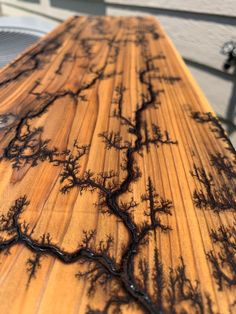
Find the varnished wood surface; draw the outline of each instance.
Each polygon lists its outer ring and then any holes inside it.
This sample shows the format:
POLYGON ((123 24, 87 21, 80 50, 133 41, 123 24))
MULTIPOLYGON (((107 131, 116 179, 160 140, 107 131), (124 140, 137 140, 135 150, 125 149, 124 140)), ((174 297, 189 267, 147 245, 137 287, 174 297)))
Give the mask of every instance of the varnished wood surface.
POLYGON ((0 229, 0 313, 9 314, 24 313, 180 313, 236 313, 236 238, 235 219, 236 201, 235 194, 236 164, 235 151, 209 105, 167 36, 157 21, 151 18, 72 17, 0 72, 0 179, 1 210, 0 229))

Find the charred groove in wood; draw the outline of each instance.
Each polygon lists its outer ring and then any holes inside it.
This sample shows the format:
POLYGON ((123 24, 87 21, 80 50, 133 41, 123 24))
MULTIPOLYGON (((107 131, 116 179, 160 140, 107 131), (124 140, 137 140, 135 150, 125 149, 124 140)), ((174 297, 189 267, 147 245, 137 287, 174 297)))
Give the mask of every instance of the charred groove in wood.
POLYGON ((236 164, 236 160, 231 160, 227 157, 221 154, 222 153, 218 153, 213 155, 211 155, 211 160, 212 166, 216 168, 219 174, 225 174, 228 179, 231 180, 235 179, 236 177, 236 170, 235 168, 236 164))
POLYGON ((36 277, 36 274, 39 268, 41 268, 41 261, 42 255, 39 253, 37 252, 33 254, 33 257, 29 257, 26 262, 27 265, 28 279, 27 285, 28 287, 32 279, 36 277))
POLYGON ((180 81, 182 79, 179 77, 170 76, 162 75, 156 75, 158 76, 154 76, 153 79, 156 79, 160 81, 161 83, 164 82, 169 84, 172 85, 175 83, 180 81))
POLYGON ((63 74, 62 69, 63 71, 63 67, 66 62, 71 62, 75 61, 76 57, 77 56, 73 56, 71 53, 68 53, 64 54, 64 55, 56 71, 55 70, 55 74, 56 74, 62 75, 63 74))
MULTIPOLYGON (((227 156, 220 153, 210 154, 210 164, 221 176, 225 176, 226 180, 222 185, 217 188, 212 173, 207 173, 203 167, 200 168, 195 165, 192 174, 200 183, 205 189, 194 190, 193 198, 196 206, 203 209, 207 208, 212 210, 218 214, 226 210, 236 210, 236 189, 235 184, 236 172, 235 168, 236 164, 236 152, 233 146, 218 119, 209 112, 207 113, 193 112, 192 116, 195 121, 199 123, 209 123, 211 131, 216 134, 217 138, 221 139, 227 144, 226 148, 230 151, 230 156, 227 156)), ((206 253, 207 257, 211 264, 212 268, 212 273, 219 290, 221 291, 228 287, 232 289, 236 287, 236 235, 235 220, 232 225, 228 226, 221 223, 217 230, 211 230, 210 236, 213 243, 216 247, 216 250, 212 250, 206 253)), ((233 302, 228 309, 229 313, 233 313, 235 302, 233 302)), ((212 303, 209 298, 207 302, 211 309, 212 303)), ((207 310, 211 313, 211 310, 207 310)))
POLYGON ((90 65, 90 71, 95 75, 90 81, 85 83, 75 91, 70 90, 60 91, 50 94, 46 92, 37 95, 39 100, 43 100, 44 102, 42 106, 36 111, 31 111, 21 118, 16 128, 15 135, 5 149, 2 158, 12 161, 15 168, 19 168, 22 162, 31 163, 32 166, 38 165, 38 161, 48 160, 53 161, 53 158, 58 156, 57 148, 49 149, 47 144, 51 141, 47 140, 37 140, 36 136, 43 132, 43 128, 30 129, 29 125, 29 121, 39 117, 45 113, 48 109, 51 106, 58 100, 69 96, 76 104, 78 100, 84 101, 87 98, 82 94, 96 84, 99 80, 109 78, 116 73, 104 73, 109 61, 109 57, 112 52, 112 44, 115 40, 115 36, 111 41, 110 49, 107 60, 105 61, 103 66, 98 69, 97 70, 95 65, 90 65), (22 153, 26 150, 31 150, 33 153, 26 155, 22 153), (27 131, 23 131, 26 127, 27 131))
MULTIPOLYGON (((105 132, 100 135, 107 149, 124 150, 125 161, 121 166, 126 172, 125 178, 118 183, 118 175, 113 171, 95 174, 88 170, 81 175, 79 161, 88 151, 88 146, 79 146, 75 141, 74 146, 75 154, 68 150, 60 153, 56 148, 48 149, 49 140, 41 140, 42 128, 32 128, 30 122, 46 112, 49 107, 57 100, 67 96, 77 101, 83 92, 96 84, 99 80, 110 78, 114 73, 105 73, 107 65, 115 62, 119 52, 116 45, 121 43, 114 37, 107 39, 110 50, 106 61, 100 69, 90 66, 90 72, 94 74, 94 78, 75 91, 60 91, 54 94, 44 93, 37 96, 45 101, 43 105, 39 110, 32 111, 22 118, 16 127, 15 135, 5 149, 3 158, 10 161, 15 168, 20 168, 26 163, 36 166, 39 161, 47 161, 57 166, 62 166, 61 177, 61 193, 68 193, 72 188, 77 188, 81 194, 84 191, 98 191, 99 199, 98 205, 104 214, 113 215, 121 221, 127 230, 129 239, 121 254, 121 260, 119 264, 111 253, 111 248, 114 241, 110 234, 96 245, 94 244, 95 230, 85 231, 80 245, 76 250, 69 252, 61 248, 53 242, 49 234, 43 234, 40 239, 35 239, 29 225, 25 222, 20 221, 24 209, 29 205, 26 196, 18 198, 6 214, 0 217, 0 232, 6 233, 6 237, 0 239, 0 251, 5 251, 17 244, 22 244, 35 255, 27 260, 28 284, 41 266, 41 257, 49 255, 66 264, 78 263, 87 265, 87 270, 78 272, 75 277, 86 279, 89 283, 88 296, 94 295, 98 286, 107 287, 109 282, 113 282, 109 297, 103 309, 99 310, 88 307, 87 313, 107 313, 112 309, 119 313, 124 305, 135 303, 146 313, 167 314, 177 313, 176 307, 183 301, 188 303, 195 313, 206 313, 198 282, 194 283, 187 277, 185 264, 181 257, 179 267, 170 270, 166 276, 157 248, 154 253, 154 270, 149 270, 146 258, 139 259, 139 277, 135 276, 134 263, 142 245, 146 244, 152 234, 156 237, 156 230, 169 233, 170 227, 161 221, 160 215, 171 215, 172 202, 164 199, 156 192, 151 177, 148 178, 146 193, 142 197, 141 202, 147 202, 147 210, 143 212, 146 220, 143 224, 136 224, 131 213, 132 209, 136 207, 138 202, 133 199, 125 203, 120 202, 119 198, 130 190, 131 186, 141 175, 140 170, 137 166, 135 156, 142 153, 144 146, 148 150, 150 145, 170 145, 178 143, 170 139, 169 133, 165 131, 164 136, 158 125, 152 125, 152 137, 148 131, 148 127, 143 118, 143 113, 151 108, 158 108, 161 90, 155 90, 151 80, 156 78, 151 74, 159 69, 153 63, 159 56, 150 56, 148 48, 147 34, 152 36, 155 40, 159 38, 155 25, 143 23, 143 19, 139 18, 138 27, 134 30, 135 40, 124 40, 124 45, 131 41, 142 49, 142 57, 144 61, 144 67, 138 72, 138 79, 147 92, 142 96, 135 112, 133 121, 129 118, 125 117, 122 111, 124 86, 117 87, 117 98, 114 102, 119 107, 114 112, 114 117, 127 127, 127 131, 136 139, 132 142, 124 141, 119 134, 105 132), (154 292, 149 291, 147 281, 150 276, 154 286, 154 292), (32 150, 29 155, 24 154, 26 149, 32 150), (146 135, 143 139, 143 130, 146 135)), ((98 17, 97 22, 98 32, 105 36, 110 34, 105 30, 105 26, 98 17)), ((210 297, 206 297, 208 301, 208 310, 213 308, 210 297)), ((96 38, 88 38, 86 42, 101 40, 96 38)), ((169 79, 171 83, 177 81, 174 77, 169 79)), ((87 54, 91 52, 87 45, 87 54)), ((63 63, 58 71, 62 71, 63 63)), ((78 35, 74 40, 80 40, 78 35)), ((202 177, 197 172, 195 176, 202 177)))
POLYGON ((202 112, 192 112, 191 115, 192 118, 197 122, 202 124, 209 123, 211 131, 217 135, 215 136, 219 139, 222 139, 227 145, 227 149, 231 152, 232 156, 236 159, 236 153, 235 149, 225 131, 218 118, 215 116, 210 112, 200 113, 202 112))
POLYGON ((218 119, 209 112, 208 113, 192 112, 192 118, 197 122, 202 124, 209 123, 211 131, 216 134, 216 137, 223 140, 226 144, 232 158, 225 156, 220 153, 210 154, 210 166, 220 174, 225 176, 225 180, 222 178, 220 186, 215 182, 213 174, 207 171, 202 167, 198 167, 194 164, 193 171, 191 171, 192 176, 196 178, 203 188, 195 189, 193 197, 196 206, 200 208, 207 208, 219 213, 226 210, 236 210, 236 200, 235 195, 236 189, 235 182, 236 174, 235 170, 236 156, 236 152, 233 146, 218 119))
POLYGON ((39 161, 43 161, 48 160, 52 161, 52 158, 58 156, 59 154, 56 148, 50 149, 48 147, 49 140, 42 140, 41 137, 43 130, 42 128, 30 128, 26 120, 24 124, 17 133, 15 138, 10 142, 4 153, 4 158, 11 161, 13 168, 19 169, 29 163, 32 167, 37 166, 39 161))
POLYGON ((208 172, 202 167, 197 167, 195 163, 192 171, 191 172, 192 176, 197 179, 201 186, 200 188, 195 190, 193 195, 193 199, 195 204, 198 208, 204 209, 208 209, 212 210, 217 213, 219 213, 227 210, 231 210, 236 211, 236 197, 235 199, 236 187, 230 184, 224 183, 219 187, 217 188, 212 174, 208 172))
POLYGON ((26 55, 26 61, 32 63, 28 68, 22 70, 23 65, 21 65, 21 69, 18 71, 14 71, 14 75, 0 81, 0 87, 3 87, 8 84, 17 80, 23 76, 29 74, 33 71, 38 69, 43 62, 40 58, 40 56, 54 54, 61 46, 61 38, 74 27, 73 23, 68 23, 70 24, 66 25, 64 30, 52 38, 45 41, 38 47, 34 51, 30 52, 26 55))
POLYGON ((212 265, 213 269, 213 275, 217 283, 219 290, 222 290, 224 286, 229 287, 236 287, 236 230, 235 226, 236 220, 234 223, 228 227, 222 225, 216 230, 211 230, 211 237, 213 241, 219 248, 219 253, 213 253, 213 251, 209 251, 207 255, 212 265))

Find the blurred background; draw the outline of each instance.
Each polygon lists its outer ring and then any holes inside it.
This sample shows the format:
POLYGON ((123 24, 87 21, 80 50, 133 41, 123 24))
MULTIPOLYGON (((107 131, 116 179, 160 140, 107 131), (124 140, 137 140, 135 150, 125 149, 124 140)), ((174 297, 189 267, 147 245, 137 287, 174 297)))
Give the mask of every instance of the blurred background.
POLYGON ((118 15, 122 16, 135 15, 153 15, 160 21, 187 64, 190 70, 212 105, 226 129, 236 148, 236 42, 236 16, 236 0, 119 0, 4 0, 0 2, 0 67, 6 63, 27 46, 31 44, 44 34, 52 29, 59 23, 73 14, 82 15, 118 15))

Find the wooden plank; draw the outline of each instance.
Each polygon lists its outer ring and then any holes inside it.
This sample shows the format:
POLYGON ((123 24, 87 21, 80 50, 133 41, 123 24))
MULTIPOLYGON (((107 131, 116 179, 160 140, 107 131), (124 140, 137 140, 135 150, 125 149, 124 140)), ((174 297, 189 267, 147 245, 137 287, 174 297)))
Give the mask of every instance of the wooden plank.
POLYGON ((72 17, 0 72, 0 130, 1 134, 0 191, 1 198, 0 241, 0 313, 126 313, 235 313, 235 289, 236 283, 235 252, 236 234, 234 224, 236 206, 235 193, 235 151, 205 98, 162 28, 153 18, 72 17))

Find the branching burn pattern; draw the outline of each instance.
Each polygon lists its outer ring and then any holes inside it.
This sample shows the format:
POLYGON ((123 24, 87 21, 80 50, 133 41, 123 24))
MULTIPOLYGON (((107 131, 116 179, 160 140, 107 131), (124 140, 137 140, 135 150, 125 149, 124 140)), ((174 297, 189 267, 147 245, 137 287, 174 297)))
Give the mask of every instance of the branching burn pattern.
MULTIPOLYGON (((139 179, 142 175, 135 158, 137 154, 141 155, 144 148, 149 152, 151 144, 157 147, 164 145, 177 145, 177 141, 172 139, 167 130, 163 130, 156 124, 148 125, 143 114, 151 108, 158 109, 160 105, 159 97, 163 90, 154 88, 153 80, 163 81, 172 84, 178 83, 180 77, 163 76, 156 65, 159 59, 165 59, 163 55, 151 56, 148 44, 148 35, 155 41, 160 38, 155 25, 142 18, 137 18, 137 26, 127 27, 121 19, 118 25, 126 31, 125 39, 118 39, 109 32, 103 19, 97 17, 95 37, 81 38, 81 33, 73 33, 73 40, 81 45, 81 54, 77 58, 93 58, 93 43, 102 40, 107 43, 109 50, 106 60, 100 68, 91 62, 87 69, 92 76, 90 81, 84 83, 75 90, 60 90, 55 93, 41 93, 31 92, 43 105, 29 112, 14 127, 15 133, 5 150, 2 158, 11 162, 13 168, 20 169, 26 165, 36 166, 41 162, 48 162, 61 168, 61 193, 69 193, 73 189, 77 189, 82 195, 84 191, 96 192, 98 196, 97 209, 105 215, 113 215, 123 224, 128 234, 128 241, 123 247, 119 263, 111 252, 114 244, 114 238, 108 234, 105 238, 95 245, 96 230, 83 230, 83 239, 76 250, 68 252, 55 243, 48 232, 37 238, 34 234, 34 230, 26 221, 22 221, 22 212, 31 205, 26 196, 19 197, 6 214, 0 217, 0 230, 3 235, 0 241, 0 252, 6 252, 19 243, 23 245, 33 253, 26 262, 28 277, 28 288, 42 265, 43 256, 51 256, 65 264, 79 263, 82 269, 76 273, 76 279, 85 279, 90 284, 87 293, 89 297, 93 297, 100 286, 107 291, 107 299, 102 310, 88 306, 87 313, 121 313, 126 305, 138 306, 145 313, 179 313, 183 303, 188 305, 192 313, 214 313, 211 298, 201 294, 198 282, 194 282, 189 279, 183 258, 180 258, 179 266, 165 271, 157 248, 153 253, 153 268, 150 267, 146 258, 140 254, 142 248, 153 237, 157 242, 157 231, 164 233, 172 232, 170 226, 163 222, 162 216, 172 215, 172 202, 157 193, 151 177, 147 179, 146 190, 139 201, 131 197, 129 201, 121 201, 121 196, 130 191, 132 184, 139 179), (120 167, 126 175, 120 182, 118 174, 112 170, 100 173, 89 170, 82 172, 80 166, 80 160, 89 153, 89 146, 80 146, 76 141, 72 150, 60 151, 56 148, 51 147, 49 139, 43 139, 43 127, 33 128, 34 119, 42 115, 59 99, 70 97, 77 106, 86 100, 85 92, 98 82, 122 74, 107 70, 108 65, 116 63, 119 52, 119 46, 133 44, 140 48, 143 62, 142 67, 138 73, 138 79, 144 90, 140 96, 140 100, 132 117, 125 116, 123 110, 126 87, 121 84, 115 87, 116 95, 112 103, 114 109, 111 119, 118 119, 133 140, 126 141, 119 133, 105 131, 98 135, 105 148, 122 151, 125 157, 120 167), (132 214, 138 204, 144 207, 143 212, 144 222, 136 223, 132 214), (136 265, 139 273, 134 270, 136 265)), ((55 74, 60 76, 66 62, 71 62, 72 55, 65 55, 55 74)), ((0 85, 8 84, 26 73, 13 75, 0 85)), ((37 67, 38 57, 35 55, 33 68, 37 67)), ((196 176, 203 176, 196 167, 196 176)), ((186 313, 184 308, 181 313, 186 313)))
MULTIPOLYGON (((211 169, 214 169, 219 175, 221 184, 217 183, 212 173, 208 172, 202 167, 193 166, 192 174, 200 184, 201 188, 195 190, 193 196, 194 201, 196 206, 202 209, 209 209, 218 214, 224 211, 231 211, 235 212, 236 208, 236 169, 236 153, 234 148, 218 119, 210 113, 192 112, 192 118, 198 123, 205 124, 209 124, 211 130, 215 135, 217 139, 221 139, 226 145, 226 149, 228 150, 228 154, 224 155, 219 152, 209 154, 211 169)), ((210 237, 216 249, 206 253, 212 267, 212 273, 219 290, 227 288, 235 289, 236 285, 236 238, 235 219, 234 222, 229 224, 222 224, 222 221, 218 227, 218 228, 211 230, 210 237)), ((232 312, 235 310, 235 302, 230 306, 229 311, 232 312)))
POLYGON ((208 257, 212 265, 213 269, 213 274, 216 280, 219 289, 222 290, 224 285, 229 287, 236 286, 236 235, 235 220, 234 223, 228 227, 222 226, 219 227, 218 230, 212 230, 211 237, 220 249, 219 253, 215 253, 211 250, 208 254, 208 257))

